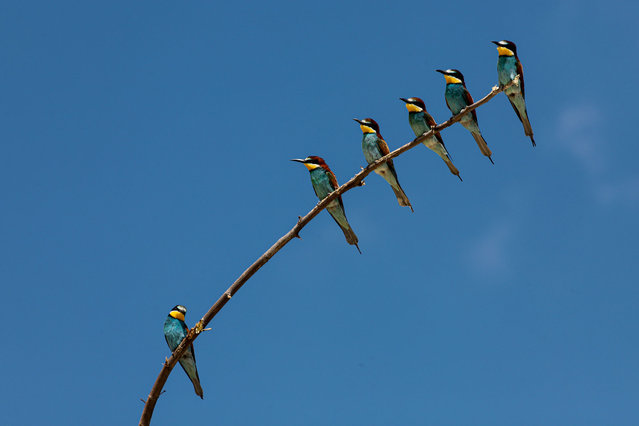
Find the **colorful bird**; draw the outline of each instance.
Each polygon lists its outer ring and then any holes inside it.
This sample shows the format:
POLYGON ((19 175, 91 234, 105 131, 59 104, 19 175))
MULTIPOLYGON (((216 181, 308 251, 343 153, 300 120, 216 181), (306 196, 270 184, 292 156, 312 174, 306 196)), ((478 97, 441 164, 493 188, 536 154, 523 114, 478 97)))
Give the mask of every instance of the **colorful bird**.
MULTIPOLYGON (((455 69, 441 70, 435 70, 444 75, 446 82, 446 86, 445 95, 446 103, 450 111, 455 115, 459 113, 464 108, 474 103, 472 98, 465 85, 464 78, 461 72, 455 69)), ((481 151, 494 164, 491 157, 492 153, 482 135, 478 125, 476 110, 472 110, 470 114, 465 114, 460 121, 465 128, 470 131, 481 151)))
MULTIPOLYGON (((404 101, 409 112, 409 123, 416 137, 420 136, 424 133, 429 131, 436 126, 436 122, 426 109, 423 100, 417 97, 399 99, 404 101)), ((425 146, 433 151, 442 158, 448 167, 452 174, 456 175, 462 182, 458 169, 453 164, 449 154, 445 146, 442 137, 438 131, 434 135, 422 142, 425 146)))
MULTIPOLYGON (((338 183, 334 174, 322 158, 317 156, 310 156, 304 159, 292 159, 291 161, 299 162, 305 165, 309 171, 312 185, 318 198, 322 200, 332 192, 339 187, 338 183)), ((341 196, 337 196, 326 208, 343 232, 347 242, 351 245, 355 245, 361 255, 361 251, 358 246, 358 239, 347 220, 341 196)))
POLYGON ((519 119, 523 124, 525 135, 530 137, 533 146, 537 146, 533 136, 533 131, 529 121, 525 101, 523 69, 517 55, 516 45, 513 42, 506 40, 500 41, 492 41, 497 47, 499 55, 497 67, 500 88, 509 83, 519 74, 519 85, 515 84, 504 91, 519 119))
MULTIPOLYGON (((186 308, 181 305, 176 305, 170 312, 164 324, 164 333, 167 344, 173 353, 186 336, 189 330, 184 321, 186 312, 186 308)), ((179 361, 180 364, 190 379, 193 384, 195 392, 199 397, 203 399, 203 392, 198 375, 195 358, 193 345, 191 345, 183 354, 179 361)))
MULTIPOLYGON (((380 133, 379 126, 377 122, 371 118, 367 118, 363 120, 353 119, 358 122, 363 133, 362 144, 362 148, 366 161, 370 164, 389 153, 389 148, 380 133)), ((378 167, 374 171, 385 179, 391 186, 396 196, 400 206, 408 206, 413 212, 413 209, 409 200, 399 183, 392 159, 378 167)))

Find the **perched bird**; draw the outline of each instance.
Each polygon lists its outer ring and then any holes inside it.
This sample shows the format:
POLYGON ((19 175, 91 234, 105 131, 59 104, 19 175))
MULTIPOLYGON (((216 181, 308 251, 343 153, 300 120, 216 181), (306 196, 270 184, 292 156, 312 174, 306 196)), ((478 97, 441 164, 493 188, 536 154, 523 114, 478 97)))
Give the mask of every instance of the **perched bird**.
MULTIPOLYGON (((455 115, 459 113, 464 108, 474 103, 472 98, 465 85, 464 78, 461 72, 455 69, 441 70, 435 70, 444 75, 446 82, 446 86, 445 95, 446 103, 450 111, 455 115)), ((488 157, 492 164, 494 163, 491 157, 492 153, 482 135, 478 126, 476 110, 472 110, 470 114, 465 114, 460 121, 465 128, 470 131, 483 154, 488 157)))
MULTIPOLYGON (((370 164, 389 153, 389 148, 380 133, 378 122, 370 118, 363 119, 365 120, 353 119, 358 122, 363 133, 362 144, 362 148, 366 161, 370 164)), ((396 196, 400 206, 408 206, 413 212, 413 209, 409 200, 399 183, 392 159, 389 160, 374 170, 374 171, 385 179, 391 186, 396 196)))
MULTIPOLYGON (((305 165, 310 172, 311 182, 317 196, 321 201, 332 192, 339 187, 335 176, 329 167, 321 157, 315 156, 310 156, 304 159, 292 159, 291 161, 299 162, 305 165)), ((347 242, 351 245, 355 245, 361 255, 361 251, 358 246, 358 239, 346 218, 343 202, 341 196, 337 196, 326 208, 343 232, 347 242)))
MULTIPOLYGON (((170 312, 164 324, 164 334, 167 343, 172 352, 178 347, 181 342, 186 336, 189 330, 184 321, 186 309, 183 305, 176 305, 170 312)), ((193 345, 191 345, 184 353, 178 361, 190 379, 193 384, 195 392, 199 397, 203 399, 203 392, 197 371, 193 345)))
POLYGON ((513 42, 506 40, 500 41, 492 41, 497 47, 499 55, 497 67, 500 88, 509 83, 519 74, 519 83, 512 86, 505 90, 505 92, 513 108, 524 127, 525 135, 530 137, 533 146, 537 146, 533 136, 533 131, 529 121, 525 101, 523 69, 517 55, 516 45, 513 42))
MULTIPOLYGON (((409 123, 417 138, 424 133, 429 131, 437 125, 432 116, 426 110, 425 105, 422 99, 415 97, 410 98, 399 98, 404 101, 409 112, 409 123)), ((439 131, 422 143, 442 158, 448 167, 451 173, 455 175, 462 181, 458 170, 453 164, 449 154, 445 146, 439 131)))

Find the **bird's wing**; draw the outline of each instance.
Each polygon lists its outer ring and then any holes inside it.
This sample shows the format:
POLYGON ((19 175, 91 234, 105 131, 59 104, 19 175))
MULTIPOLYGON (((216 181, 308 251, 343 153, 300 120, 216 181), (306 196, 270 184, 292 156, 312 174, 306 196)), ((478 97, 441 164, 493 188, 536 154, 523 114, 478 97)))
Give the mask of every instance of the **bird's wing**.
POLYGON ((525 98, 524 86, 524 82, 523 69, 520 61, 517 58, 517 66, 516 64, 517 73, 519 74, 520 84, 520 88, 522 96, 525 98))
MULTIPOLYGON (((337 189, 339 186, 338 182, 333 172, 329 169, 330 170, 326 170, 326 172, 332 187, 333 187, 333 190, 337 189)), ((337 199, 342 209, 344 208, 343 203, 341 196, 338 196, 337 199)))
MULTIPOLYGON (((377 139, 377 144, 379 149, 383 156, 384 156, 390 153, 390 151, 387 144, 383 138, 379 137, 377 139)), ((398 177, 397 176, 392 159, 389 159, 386 163, 391 171, 391 172, 396 179, 398 177)))
POLYGON ((390 153, 390 151, 386 142, 380 137, 378 137, 377 140, 377 144, 379 149, 383 156, 384 156, 390 153))
MULTIPOLYGON (((471 105, 475 102, 474 101, 472 97, 466 88, 464 86, 463 96, 465 101, 467 105, 471 105)), ((475 122, 477 121, 477 117, 476 112, 477 111, 473 110, 471 112, 473 118, 475 122)))
MULTIPOLYGON (((181 321, 183 328, 185 334, 184 337, 185 339, 189 332, 189 329, 185 322, 181 321)), ((191 344, 190 347, 191 352, 193 356, 194 361, 195 359, 193 344, 191 344)))
MULTIPOLYGON (((437 124, 434 119, 431 115, 425 112, 424 115, 426 121, 428 125, 431 129, 435 127, 436 127, 437 124)), ((439 132, 436 132, 435 135, 438 141, 443 145, 443 140, 439 132)))

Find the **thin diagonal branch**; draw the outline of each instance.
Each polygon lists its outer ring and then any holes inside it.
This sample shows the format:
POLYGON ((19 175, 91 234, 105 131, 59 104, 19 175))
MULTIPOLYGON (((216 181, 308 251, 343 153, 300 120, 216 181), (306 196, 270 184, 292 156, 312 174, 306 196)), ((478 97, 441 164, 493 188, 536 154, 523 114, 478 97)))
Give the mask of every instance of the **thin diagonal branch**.
POLYGON ((406 144, 384 156, 369 165, 322 200, 303 217, 299 217, 296 225, 277 241, 238 277, 236 281, 226 290, 201 319, 190 331, 168 360, 166 360, 159 375, 156 380, 146 401, 139 424, 141 426, 148 426, 157 400, 170 373, 185 350, 196 338, 239 289, 264 265, 291 240, 299 236, 299 232, 333 200, 337 197, 355 187, 362 186, 363 179, 385 162, 396 157, 420 144, 435 133, 453 125, 461 119, 463 115, 486 103, 499 93, 513 85, 519 83, 519 75, 513 81, 501 87, 496 86, 483 98, 465 108, 457 114, 406 144))

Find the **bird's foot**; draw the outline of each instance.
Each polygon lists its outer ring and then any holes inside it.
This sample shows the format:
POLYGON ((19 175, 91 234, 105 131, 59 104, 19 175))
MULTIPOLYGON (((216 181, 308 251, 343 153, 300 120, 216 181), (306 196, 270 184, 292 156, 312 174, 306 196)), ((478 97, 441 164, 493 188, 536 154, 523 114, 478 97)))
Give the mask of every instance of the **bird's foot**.
POLYGON ((194 330, 196 334, 200 334, 203 330, 204 332, 204 326, 200 320, 194 327, 194 330))

